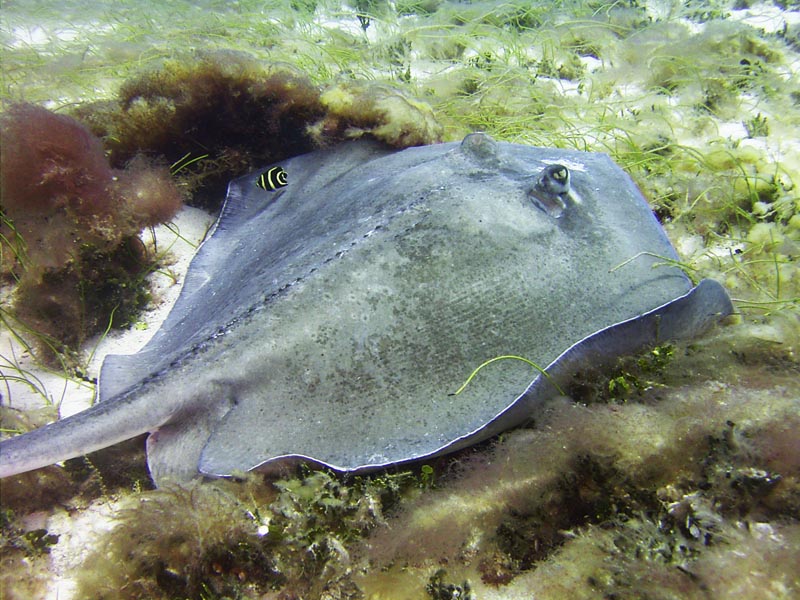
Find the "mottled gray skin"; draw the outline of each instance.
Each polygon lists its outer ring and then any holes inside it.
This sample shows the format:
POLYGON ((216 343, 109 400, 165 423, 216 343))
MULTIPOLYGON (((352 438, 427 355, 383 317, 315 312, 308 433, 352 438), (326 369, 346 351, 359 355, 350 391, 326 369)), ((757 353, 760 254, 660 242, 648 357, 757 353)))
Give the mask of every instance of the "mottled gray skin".
POLYGON ((373 142, 361 141, 283 161, 289 185, 276 191, 261 190, 255 183, 260 172, 232 181, 218 225, 193 260, 179 300, 153 339, 136 355, 108 357, 101 372, 100 403, 85 412, 0 444, 0 477, 15 474, 92 451, 148 431, 148 463, 156 483, 205 475, 224 476, 286 460, 306 459, 344 471, 367 470, 448 452, 474 443, 535 416, 539 404, 557 393, 552 381, 564 383, 582 364, 611 358, 666 339, 692 336, 733 308, 721 286, 708 280, 695 289, 678 268, 656 265, 677 256, 635 185, 606 155, 499 143, 481 133, 462 141, 393 152, 373 142), (502 360, 483 368, 460 395, 452 395, 479 364, 492 357, 515 354, 547 367, 550 381, 519 360, 502 360))

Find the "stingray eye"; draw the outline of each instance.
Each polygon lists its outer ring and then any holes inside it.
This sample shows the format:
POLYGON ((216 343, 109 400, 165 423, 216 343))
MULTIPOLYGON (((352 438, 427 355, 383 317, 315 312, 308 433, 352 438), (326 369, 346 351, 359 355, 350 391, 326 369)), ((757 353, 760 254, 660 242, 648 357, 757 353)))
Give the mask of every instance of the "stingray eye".
POLYGON ((569 170, 563 165, 556 164, 550 165, 543 170, 538 179, 537 184, 542 190, 553 194, 560 195, 568 193, 570 188, 570 177, 569 170))
POLYGON ((256 184, 258 187, 268 191, 273 191, 286 186, 287 184, 287 173, 282 167, 277 166, 271 168, 260 175, 257 180, 256 184))
POLYGON ((552 217, 559 217, 566 207, 565 201, 570 192, 570 174, 568 168, 559 164, 553 164, 544 168, 528 191, 529 195, 534 203, 552 217))

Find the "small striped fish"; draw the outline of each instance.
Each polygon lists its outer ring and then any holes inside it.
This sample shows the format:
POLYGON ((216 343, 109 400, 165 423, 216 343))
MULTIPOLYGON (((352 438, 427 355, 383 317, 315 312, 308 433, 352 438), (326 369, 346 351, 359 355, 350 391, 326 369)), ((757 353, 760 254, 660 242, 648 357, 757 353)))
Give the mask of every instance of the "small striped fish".
POLYGON ((268 191, 274 191, 287 185, 287 173, 282 167, 276 166, 262 173, 257 179, 256 184, 258 187, 268 191))

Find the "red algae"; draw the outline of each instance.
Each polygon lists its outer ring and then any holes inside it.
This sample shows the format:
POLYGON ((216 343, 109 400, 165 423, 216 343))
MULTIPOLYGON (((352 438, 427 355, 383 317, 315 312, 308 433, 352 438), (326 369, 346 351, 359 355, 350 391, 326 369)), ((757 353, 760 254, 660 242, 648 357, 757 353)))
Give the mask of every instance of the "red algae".
POLYGON ((38 332, 40 350, 56 350, 77 346, 85 336, 106 325, 112 314, 130 312, 143 300, 140 274, 145 270, 148 259, 137 236, 143 227, 169 220, 181 206, 182 195, 166 169, 137 158, 127 170, 113 170, 106 157, 101 141, 77 120, 31 104, 19 103, 10 106, 0 119, 2 219, 3 274, 17 280, 15 314, 26 326, 38 332), (111 294, 108 282, 121 282, 111 294))

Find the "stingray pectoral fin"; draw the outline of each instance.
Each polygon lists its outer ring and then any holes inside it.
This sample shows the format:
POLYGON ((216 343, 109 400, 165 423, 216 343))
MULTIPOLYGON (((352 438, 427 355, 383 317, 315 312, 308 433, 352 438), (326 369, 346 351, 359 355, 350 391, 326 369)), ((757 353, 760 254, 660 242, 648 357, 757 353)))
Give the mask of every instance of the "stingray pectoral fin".
MULTIPOLYGON (((735 312, 732 302, 721 284, 713 280, 705 279, 684 295, 641 315, 598 331, 573 345, 561 354, 547 369, 551 379, 568 390, 570 378, 588 367, 600 368, 611 364, 620 356, 633 354, 649 347, 666 342, 692 339, 735 312)), ((492 434, 500 432, 526 421, 553 393, 550 380, 537 376, 529 387, 511 406, 488 425, 486 429, 492 434)))
POLYGON ((153 479, 160 488, 167 482, 178 483, 188 482, 202 472, 199 468, 201 453, 212 434, 230 411, 237 403, 233 386, 225 382, 215 382, 210 386, 202 402, 192 402, 189 409, 176 414, 173 418, 151 434, 147 440, 148 467, 153 479))
POLYGON ((227 416, 216 424, 198 456, 197 468, 201 474, 213 477, 226 477, 236 473, 249 471, 264 460, 263 452, 265 439, 271 435, 271 431, 247 431, 242 422, 241 409, 234 408, 227 416), (255 441, 260 437, 262 441, 255 441))
MULTIPOLYGON (((290 456, 305 456, 309 439, 314 440, 326 439, 326 432, 323 423, 315 423, 308 415, 297 409, 296 403, 289 401, 272 391, 268 394, 252 390, 248 393, 242 393, 236 404, 215 426, 199 457, 199 472, 207 476, 222 477, 252 470, 278 458, 290 456)), ((317 457, 307 457, 314 461, 317 457)))

